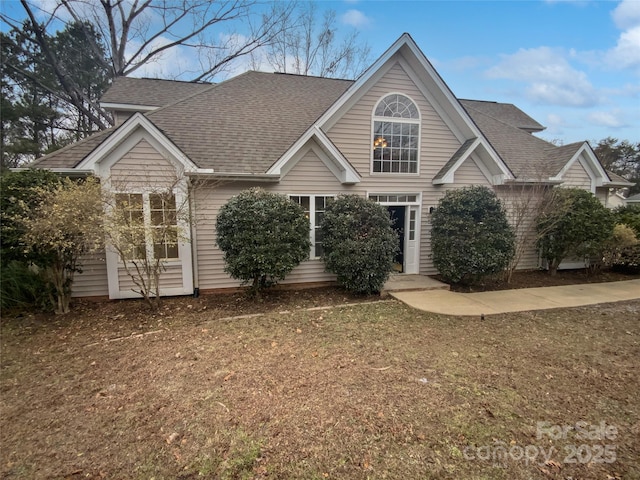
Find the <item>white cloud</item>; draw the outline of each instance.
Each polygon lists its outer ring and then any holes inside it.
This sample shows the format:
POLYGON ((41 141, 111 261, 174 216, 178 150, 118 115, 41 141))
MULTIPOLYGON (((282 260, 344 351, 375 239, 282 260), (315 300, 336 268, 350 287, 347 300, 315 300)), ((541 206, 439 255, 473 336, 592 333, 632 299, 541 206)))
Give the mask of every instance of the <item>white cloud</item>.
POLYGON ((369 27, 372 23, 372 19, 368 17, 362 12, 356 9, 350 9, 341 16, 341 21, 345 24, 352 26, 356 28, 365 28, 369 27))
POLYGON ((636 26, 621 33, 616 46, 607 52, 606 57, 607 62, 612 66, 620 68, 628 68, 640 70, 640 26, 636 26))
POLYGON ((622 0, 611 13, 612 18, 617 27, 622 30, 619 36, 615 47, 609 49, 603 52, 586 52, 585 57, 601 67, 619 69, 628 69, 640 74, 640 1, 636 0, 622 0))
MULTIPOLYGON (((172 47, 161 52, 132 73, 132 76, 139 77, 174 79, 179 78, 182 73, 197 71, 201 69, 195 60, 196 54, 185 47, 172 47)), ((171 40, 164 37, 158 37, 147 47, 139 58, 142 58, 145 54, 171 42, 171 40)), ((131 41, 127 44, 126 53, 126 57, 130 58, 140 46, 139 42, 131 41)))
POLYGON ((603 111, 599 111, 591 113, 587 116, 587 120, 591 123, 598 126, 602 126, 612 128, 621 128, 627 126, 627 124, 623 119, 622 113, 618 110, 617 110, 607 112, 603 111))
POLYGON ((640 26, 640 3, 636 0, 622 0, 613 11, 611 15, 618 28, 622 30, 632 28, 636 26, 640 26))
POLYGON ((567 61, 562 51, 546 47, 540 47, 529 49, 521 49, 514 54, 503 55, 501 61, 486 72, 489 78, 506 79, 525 84, 525 95, 532 101, 536 103, 580 107, 592 106, 599 103, 597 92, 588 79, 585 73, 576 69, 567 61))

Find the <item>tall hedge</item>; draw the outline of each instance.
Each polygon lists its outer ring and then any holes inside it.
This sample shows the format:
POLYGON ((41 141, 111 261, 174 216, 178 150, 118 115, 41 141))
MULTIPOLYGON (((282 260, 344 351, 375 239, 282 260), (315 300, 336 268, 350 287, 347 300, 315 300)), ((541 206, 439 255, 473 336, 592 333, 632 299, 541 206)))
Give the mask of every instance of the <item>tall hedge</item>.
POLYGON ((472 283, 487 275, 497 273, 505 269, 513 257, 515 248, 515 234, 507 219, 503 206, 492 190, 481 186, 475 186, 456 190, 450 190, 440 201, 432 216, 432 253, 434 265, 445 280, 456 283, 472 283))
POLYGON ((327 270, 337 275, 337 280, 340 285, 353 292, 367 294, 380 291, 392 270, 399 243, 398 235, 393 228, 389 213, 386 208, 365 198, 353 195, 341 195, 327 205, 320 227, 324 249, 323 259, 327 270))
POLYGON ((218 245, 224 254, 225 270, 234 278, 241 280, 243 284, 250 284, 254 293, 270 286, 285 278, 296 266, 310 256, 309 223, 302 208, 283 195, 268 192, 257 187, 242 192, 228 201, 219 211, 216 224, 218 245))
POLYGON ((605 242, 612 236, 615 223, 614 214, 607 208, 590 192, 579 188, 558 188, 554 193, 554 200, 560 204, 568 204, 570 208, 559 208, 539 217, 537 223, 538 231, 544 232, 538 243, 543 259, 547 260, 550 274, 555 274, 559 265, 563 259, 573 256, 588 257, 600 253, 605 242))

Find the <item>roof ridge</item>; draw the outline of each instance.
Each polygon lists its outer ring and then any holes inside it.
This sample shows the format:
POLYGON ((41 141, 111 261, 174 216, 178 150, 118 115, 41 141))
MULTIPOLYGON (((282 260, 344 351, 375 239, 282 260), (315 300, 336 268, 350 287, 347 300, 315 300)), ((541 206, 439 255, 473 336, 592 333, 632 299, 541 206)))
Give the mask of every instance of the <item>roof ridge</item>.
POLYGON ((131 77, 123 76, 121 77, 117 77, 116 80, 119 78, 123 78, 137 80, 144 80, 161 81, 166 82, 185 83, 197 85, 211 85, 215 82, 196 81, 190 80, 168 79, 161 78, 145 77, 131 77))

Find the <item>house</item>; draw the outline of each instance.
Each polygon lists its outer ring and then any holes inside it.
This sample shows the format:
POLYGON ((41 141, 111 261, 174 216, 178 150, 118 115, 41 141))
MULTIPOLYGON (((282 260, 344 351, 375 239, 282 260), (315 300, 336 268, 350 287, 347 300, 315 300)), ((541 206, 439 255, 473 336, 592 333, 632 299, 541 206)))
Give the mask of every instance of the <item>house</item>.
POLYGON ((630 196, 625 199, 625 203, 623 204, 630 205, 639 205, 640 203, 640 194, 636 194, 631 196, 630 196))
MULTIPOLYGON (((361 77, 353 81, 251 71, 214 85, 159 80, 118 78, 103 99, 103 106, 112 111, 117 125, 40 159, 32 165, 70 175, 97 174, 106 189, 124 195, 134 195, 150 223, 149 211, 159 211, 187 201, 194 223, 182 225, 185 238, 176 244, 147 247, 147 251, 164 257, 166 269, 161 278, 161 294, 176 295, 239 286, 224 272, 223 255, 216 245, 215 221, 217 210, 239 191, 256 186, 287 195, 305 207, 310 219, 311 249, 309 259, 296 268, 283 283, 318 283, 334 281, 319 257, 321 245, 314 232, 328 198, 341 194, 363 195, 391 209, 401 227, 401 253, 398 258, 399 270, 405 273, 436 274, 430 255, 430 219, 432 210, 447 190, 473 185, 484 185, 503 195, 515 186, 536 184, 576 186, 591 191, 606 203, 613 190, 630 184, 605 172, 587 141, 558 147, 532 135, 545 128, 512 104, 458 99, 408 34, 403 34, 361 77), (153 191, 159 187, 171 188, 175 196, 170 205, 156 202, 153 191)), ((119 256, 107 247, 105 254, 85 260, 84 272, 76 277, 74 296, 135 297, 119 256)), ((518 268, 537 268, 539 259, 533 244, 518 268)))

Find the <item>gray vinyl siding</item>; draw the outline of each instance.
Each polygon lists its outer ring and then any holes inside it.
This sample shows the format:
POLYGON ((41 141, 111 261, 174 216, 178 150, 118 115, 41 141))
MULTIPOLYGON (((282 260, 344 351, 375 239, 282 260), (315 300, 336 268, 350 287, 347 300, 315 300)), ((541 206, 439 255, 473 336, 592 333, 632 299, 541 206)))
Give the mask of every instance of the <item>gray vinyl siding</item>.
POLYGON ((565 173, 563 177, 564 182, 561 186, 569 187, 573 187, 582 188, 586 190, 591 191, 591 179, 588 174, 584 167, 581 165, 579 161, 575 161, 571 166, 565 173))
POLYGON ((111 186, 114 191, 134 191, 144 189, 163 189, 170 188, 176 183, 176 171, 172 164, 167 160, 150 144, 142 138, 136 145, 111 167, 111 186))
POLYGON ((523 252, 516 269, 521 270, 529 270, 539 268, 539 255, 538 250, 535 244, 535 217, 537 200, 535 199, 542 193, 537 191, 537 186, 532 190, 527 186, 515 187, 511 189, 505 186, 499 186, 495 190, 498 197, 503 203, 510 223, 515 229, 517 220, 515 211, 524 208, 530 201, 531 205, 525 208, 530 212, 529 217, 522 220, 519 231, 515 233, 520 239, 528 237, 528 245, 523 252), (516 207, 514 210, 514 203, 516 207))
POLYGON ((81 257, 82 273, 76 273, 74 277, 74 283, 72 289, 72 297, 108 296, 107 270, 103 252, 99 252, 94 254, 81 257))
MULTIPOLYGON (((167 263, 165 270, 162 271, 160 278, 160 289, 169 288, 178 288, 182 286, 182 268, 181 264, 171 263, 167 263)), ((120 289, 123 291, 137 291, 138 288, 133 281, 124 268, 118 268, 118 278, 120 289)))

